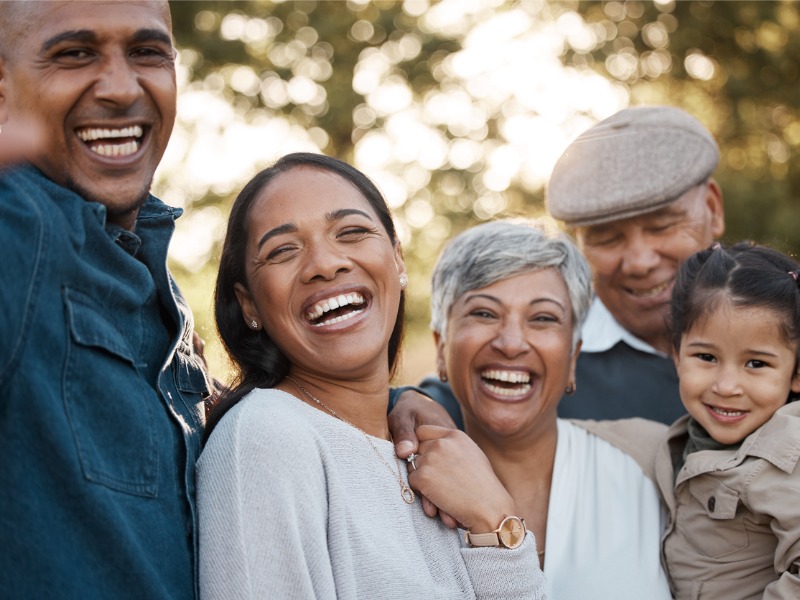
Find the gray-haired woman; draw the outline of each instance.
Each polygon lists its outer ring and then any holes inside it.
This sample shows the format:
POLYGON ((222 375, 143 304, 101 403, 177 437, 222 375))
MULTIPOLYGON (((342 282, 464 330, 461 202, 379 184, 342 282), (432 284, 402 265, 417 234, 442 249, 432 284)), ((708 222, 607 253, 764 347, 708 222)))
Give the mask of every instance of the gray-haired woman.
MULTIPOLYGON (((656 488, 649 477, 657 439, 663 432, 662 425, 638 419, 600 423, 559 421, 555 410, 562 395, 575 389, 575 363, 580 347, 580 328, 588 309, 591 294, 589 268, 576 247, 556 229, 531 221, 496 221, 474 227, 457 236, 445 249, 435 269, 432 282, 432 327, 437 349, 437 367, 440 380, 449 382, 461 408, 466 432, 486 454, 538 542, 550 598, 669 599, 670 595, 658 554, 663 518, 656 488)), ((423 453, 416 463, 425 463, 423 453)))

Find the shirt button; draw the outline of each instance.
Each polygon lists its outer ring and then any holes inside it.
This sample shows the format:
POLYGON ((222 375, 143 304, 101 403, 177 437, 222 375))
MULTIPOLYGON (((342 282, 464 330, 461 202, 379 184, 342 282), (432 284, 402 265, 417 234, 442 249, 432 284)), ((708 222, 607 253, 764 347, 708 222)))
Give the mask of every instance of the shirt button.
POLYGON ((714 512, 715 508, 716 501, 714 496, 711 496, 708 500, 707 505, 709 512, 714 512))

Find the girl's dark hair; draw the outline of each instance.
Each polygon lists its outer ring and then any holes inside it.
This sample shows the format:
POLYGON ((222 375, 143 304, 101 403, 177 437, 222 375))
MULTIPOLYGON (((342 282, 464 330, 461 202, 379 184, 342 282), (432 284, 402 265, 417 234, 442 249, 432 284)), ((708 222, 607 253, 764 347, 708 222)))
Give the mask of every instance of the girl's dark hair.
MULTIPOLYGON (((383 197, 374 184, 362 173, 345 162, 324 155, 311 153, 293 153, 283 157, 270 167, 261 171, 246 184, 233 203, 222 250, 215 292, 215 313, 217 328, 224 346, 237 371, 232 386, 223 393, 210 409, 206 430, 206 438, 225 413, 252 389, 274 387, 289 371, 289 361, 264 330, 254 331, 247 326, 235 293, 235 284, 239 283, 247 288, 246 257, 250 212, 253 205, 265 188, 280 175, 299 167, 310 168, 335 174, 355 187, 372 206, 385 230, 395 245, 398 241, 391 213, 383 197)), ((389 342, 388 357, 390 372, 395 373, 404 327, 404 310, 405 294, 401 292, 398 314, 389 342)))
POLYGON ((742 242, 728 248, 718 244, 692 255, 680 267, 672 295, 671 308, 671 320, 672 342, 676 351, 680 348, 681 338, 696 322, 702 319, 724 299, 731 301, 734 306, 747 308, 754 307, 769 309, 778 314, 783 339, 790 344, 800 344, 800 293, 798 283, 800 264, 776 250, 749 242, 742 242))

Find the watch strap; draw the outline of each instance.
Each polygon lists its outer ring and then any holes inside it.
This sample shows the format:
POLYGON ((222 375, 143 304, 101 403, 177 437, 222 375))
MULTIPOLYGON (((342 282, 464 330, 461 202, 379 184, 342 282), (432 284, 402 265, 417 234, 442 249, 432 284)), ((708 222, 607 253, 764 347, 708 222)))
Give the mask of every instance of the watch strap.
POLYGON ((465 542, 469 545, 477 547, 497 547, 501 545, 498 531, 476 534, 466 530, 465 535, 465 542))

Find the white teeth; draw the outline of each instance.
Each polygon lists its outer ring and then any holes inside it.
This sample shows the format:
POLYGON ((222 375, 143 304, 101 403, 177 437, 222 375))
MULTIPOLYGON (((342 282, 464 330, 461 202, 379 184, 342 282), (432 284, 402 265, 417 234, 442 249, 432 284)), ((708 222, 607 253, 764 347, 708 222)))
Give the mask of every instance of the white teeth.
POLYGON ((358 309, 349 313, 318 323, 313 325, 317 327, 334 324, 350 319, 361 313, 365 309, 358 309))
POLYGON ((526 372, 511 370, 486 370, 480 374, 484 381, 484 385, 493 393, 497 395, 509 397, 523 395, 529 392, 532 386, 530 384, 530 374, 526 372), (500 381, 505 383, 518 384, 513 387, 504 387, 494 384, 486 380, 500 381))
POLYGON ((91 146, 90 149, 93 152, 103 156, 115 157, 122 156, 127 156, 135 153, 138 149, 140 145, 136 140, 122 144, 115 145, 105 144, 91 146))
POLYGON ((485 386, 493 393, 498 395, 510 397, 513 396, 520 396, 529 392, 531 388, 531 384, 525 384, 512 388, 505 388, 485 382, 485 386))
POLYGON ((733 417, 742 415, 746 414, 746 411, 726 410, 711 406, 712 411, 723 416, 733 417))
MULTIPOLYGON (((306 317, 310 322, 320 318, 324 314, 337 308, 354 304, 363 304, 365 301, 363 296, 359 293, 354 292, 329 298, 316 304, 306 313, 306 317)), ((351 318, 364 309, 360 309, 353 312, 316 324, 317 326, 325 324, 325 325, 339 322, 351 318)))
POLYGON ((129 137, 141 138, 143 134, 142 126, 137 126, 115 129, 103 129, 99 128, 83 129, 77 132, 79 137, 82 141, 92 141, 100 139, 109 139, 129 137))
POLYGON ((669 282, 668 282, 647 290, 631 290, 631 292, 634 296, 641 297, 649 297, 657 295, 661 293, 669 287, 669 282))
POLYGON ((487 370, 482 373, 481 376, 486 379, 491 379, 505 382, 516 383, 528 383, 530 380, 530 373, 512 370, 513 371, 503 370, 487 370))

